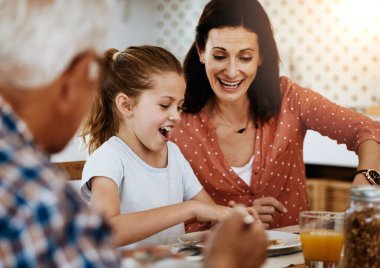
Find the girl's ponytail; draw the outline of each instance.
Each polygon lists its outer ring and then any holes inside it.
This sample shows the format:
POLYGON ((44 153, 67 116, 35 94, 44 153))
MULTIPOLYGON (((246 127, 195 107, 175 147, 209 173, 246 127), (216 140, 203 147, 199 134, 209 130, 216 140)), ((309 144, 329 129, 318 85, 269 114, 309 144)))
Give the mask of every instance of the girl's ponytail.
POLYGON ((112 87, 113 81, 113 66, 119 52, 117 49, 111 48, 106 51, 104 55, 104 76, 98 93, 95 98, 89 114, 83 126, 81 135, 88 149, 89 153, 91 153, 111 137, 117 133, 119 126, 119 121, 118 114, 114 107, 112 98, 114 96, 112 87))

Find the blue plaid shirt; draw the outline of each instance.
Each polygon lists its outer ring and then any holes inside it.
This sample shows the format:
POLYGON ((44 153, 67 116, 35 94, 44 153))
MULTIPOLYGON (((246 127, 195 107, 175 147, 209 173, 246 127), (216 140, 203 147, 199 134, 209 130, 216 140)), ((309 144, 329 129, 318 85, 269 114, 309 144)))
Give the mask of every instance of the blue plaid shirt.
POLYGON ((115 249, 110 245, 110 230, 101 217, 92 213, 84 202, 78 195, 65 181, 66 177, 65 173, 49 162, 49 158, 39 150, 25 124, 13 112, 10 106, 0 97, 0 267, 120 267, 120 259, 115 249))

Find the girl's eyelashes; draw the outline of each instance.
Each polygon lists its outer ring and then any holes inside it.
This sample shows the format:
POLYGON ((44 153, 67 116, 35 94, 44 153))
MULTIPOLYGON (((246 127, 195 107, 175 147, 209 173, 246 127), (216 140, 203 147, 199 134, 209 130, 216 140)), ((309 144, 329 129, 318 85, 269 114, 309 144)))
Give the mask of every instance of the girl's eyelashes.
POLYGON ((171 105, 161 104, 159 105, 165 110, 169 108, 170 106, 171 105))
MULTIPOLYGON (((163 104, 159 105, 164 109, 166 110, 167 109, 171 106, 169 105, 161 105, 163 104)), ((182 106, 178 106, 177 109, 179 111, 183 111, 183 107, 182 106)))

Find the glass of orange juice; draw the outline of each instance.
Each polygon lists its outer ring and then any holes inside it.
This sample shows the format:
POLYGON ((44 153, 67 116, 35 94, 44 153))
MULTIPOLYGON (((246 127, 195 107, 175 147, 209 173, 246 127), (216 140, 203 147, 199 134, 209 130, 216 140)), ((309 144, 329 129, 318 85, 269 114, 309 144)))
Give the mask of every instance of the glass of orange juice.
POLYGON ((343 230, 344 212, 309 211, 301 211, 299 219, 301 244, 306 266, 310 268, 334 268, 338 267, 339 260, 344 242, 343 230))

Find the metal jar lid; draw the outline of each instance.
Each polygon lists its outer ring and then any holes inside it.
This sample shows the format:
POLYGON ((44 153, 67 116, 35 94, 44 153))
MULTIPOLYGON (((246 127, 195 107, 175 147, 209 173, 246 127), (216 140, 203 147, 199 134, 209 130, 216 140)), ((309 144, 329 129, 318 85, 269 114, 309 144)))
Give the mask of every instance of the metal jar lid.
POLYGON ((362 185, 358 186, 354 186, 351 188, 350 195, 351 200, 356 201, 376 202, 380 202, 380 186, 370 185, 362 185))

